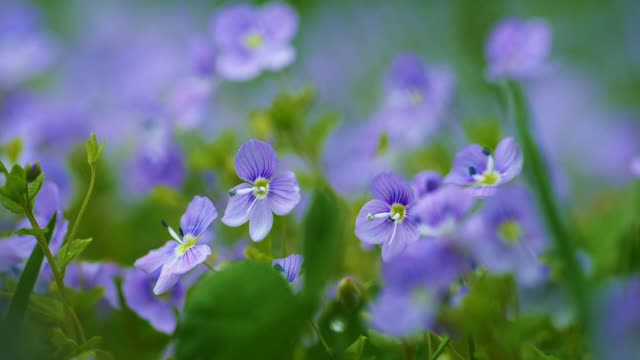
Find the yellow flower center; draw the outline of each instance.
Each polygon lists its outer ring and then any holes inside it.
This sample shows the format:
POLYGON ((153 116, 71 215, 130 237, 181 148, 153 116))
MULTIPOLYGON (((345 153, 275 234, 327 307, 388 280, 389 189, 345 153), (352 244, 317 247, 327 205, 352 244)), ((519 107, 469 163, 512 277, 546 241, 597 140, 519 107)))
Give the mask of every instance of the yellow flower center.
POLYGON ((254 184, 254 188, 253 192, 255 197, 259 199, 263 199, 267 197, 269 190, 269 180, 262 178, 260 178, 256 180, 254 184))
POLYGON ((245 38, 245 45, 251 49, 256 49, 262 46, 263 42, 263 39, 261 35, 257 33, 252 33, 245 38))
POLYGON ((499 227, 498 232, 500 237, 505 241, 510 244, 515 244, 519 242, 522 236, 522 228, 517 222, 513 221, 504 221, 499 227))
POLYGON ((183 239, 183 243, 180 244, 176 249, 176 250, 179 255, 183 255, 192 247, 198 242, 198 238, 194 237, 190 235, 188 235, 183 239))
POLYGON ((391 206, 391 218, 399 222, 403 221, 405 217, 406 213, 406 208, 403 204, 396 203, 391 206))

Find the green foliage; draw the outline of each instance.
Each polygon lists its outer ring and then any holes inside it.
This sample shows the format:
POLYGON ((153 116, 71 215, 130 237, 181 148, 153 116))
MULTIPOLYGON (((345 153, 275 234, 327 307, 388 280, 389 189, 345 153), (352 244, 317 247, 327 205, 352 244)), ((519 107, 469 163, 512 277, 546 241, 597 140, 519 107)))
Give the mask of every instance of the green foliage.
POLYGON ((92 132, 90 140, 88 140, 86 144, 87 156, 87 160, 90 166, 95 166, 106 144, 104 141, 102 143, 98 143, 96 135, 92 132))
POLYGON ((360 360, 364 351, 367 339, 365 336, 361 336, 347 348, 343 357, 343 359, 348 360, 360 360))
POLYGON ((340 121, 340 116, 336 113, 327 113, 316 120, 307 128, 306 143, 310 157, 319 162, 323 152, 325 143, 332 131, 336 128, 340 121))
POLYGON ((268 264, 249 262, 238 262, 230 265, 220 272, 209 274, 193 287, 187 298, 183 320, 177 332, 175 359, 286 359, 291 357, 293 348, 306 321, 306 316, 286 280, 268 264))
POLYGON ((91 352, 101 344, 102 338, 97 336, 89 339, 84 343, 80 345, 74 340, 66 336, 61 328, 55 328, 51 335, 51 341, 55 348, 54 359, 61 359, 82 358, 87 355, 86 353, 91 352))
POLYGON ((4 174, 4 175, 8 175, 9 173, 7 169, 2 161, 0 161, 0 172, 4 174))
POLYGON ((34 201, 42 186, 44 179, 44 175, 41 171, 39 163, 34 164, 36 165, 28 166, 26 170, 17 164, 12 167, 11 171, 7 173, 6 168, 2 165, 3 171, 6 177, 6 182, 0 189, 0 202, 7 210, 20 215, 25 214, 27 209, 30 211, 33 207, 34 201))
POLYGON ((303 224, 303 248, 305 276, 303 287, 303 296, 312 304, 317 300, 337 262, 337 256, 340 252, 345 234, 345 217, 346 213, 342 201, 331 188, 325 185, 315 190, 303 224))
POLYGON ((4 155, 8 159, 9 163, 14 164, 18 162, 23 149, 23 144, 21 138, 14 138, 5 144, 0 147, 0 155, 4 155))
POLYGON ((57 258, 57 262, 61 269, 65 269, 70 262, 72 261, 84 251, 88 245, 93 241, 92 237, 87 239, 73 239, 68 241, 64 243, 59 252, 57 258))
POLYGON ((253 260, 258 262, 262 262, 266 263, 271 264, 274 259, 273 256, 266 254, 258 249, 258 248, 251 246, 247 246, 244 251, 244 253, 245 257, 249 260, 253 260))
POLYGON ((487 118, 485 119, 481 119, 464 123, 464 127, 465 133, 468 139, 469 143, 474 143, 490 149, 495 149, 500 141, 503 137, 502 127, 500 121, 494 118, 487 118))
POLYGON ((33 236, 35 237, 46 234, 46 230, 42 229, 22 228, 16 231, 15 230, 15 234, 22 236, 33 236))

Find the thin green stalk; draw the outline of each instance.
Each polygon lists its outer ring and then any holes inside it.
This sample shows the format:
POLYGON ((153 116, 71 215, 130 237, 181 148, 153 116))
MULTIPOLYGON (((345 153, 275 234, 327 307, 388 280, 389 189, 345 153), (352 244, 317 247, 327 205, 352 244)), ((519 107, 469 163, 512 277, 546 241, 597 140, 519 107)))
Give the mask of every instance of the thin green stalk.
MULTIPOLYGON (((89 187, 86 194, 82 205, 71 230, 64 243, 74 241, 77 230, 80 223, 88 205, 91 196, 94 188, 95 183, 96 171, 96 167, 95 163, 90 165, 91 173, 89 187)), ((66 271, 66 267, 62 269, 62 275, 63 279, 66 271)), ((66 252, 68 251, 68 247, 61 247, 66 252)), ((66 253, 64 255, 66 257, 66 253)))
POLYGON ((426 332, 424 335, 425 339, 425 359, 429 360, 430 359, 431 359, 433 351, 432 350, 432 343, 431 334, 430 332, 426 332))
POLYGON ((468 340, 468 346, 469 360, 475 360, 475 343, 473 339, 473 337, 469 337, 468 340))
POLYGON ((589 302, 585 279, 575 253, 575 240, 572 232, 564 222, 558 205, 555 200, 553 187, 549 178, 549 172, 542 155, 531 133, 530 117, 523 91, 517 83, 509 82, 506 86, 517 131, 520 143, 523 149, 532 187, 539 205, 541 214, 553 239, 557 253, 566 267, 566 282, 577 310, 578 317, 585 330, 589 325, 589 302))
POLYGON ((310 319, 309 322, 314 331, 320 340, 328 355, 331 359, 335 358, 331 349, 326 341, 322 335, 319 329, 313 320, 310 319))
POLYGON ((449 337, 444 337, 442 341, 434 353, 431 359, 433 360, 437 360, 442 353, 444 352, 448 345, 450 340, 449 337))

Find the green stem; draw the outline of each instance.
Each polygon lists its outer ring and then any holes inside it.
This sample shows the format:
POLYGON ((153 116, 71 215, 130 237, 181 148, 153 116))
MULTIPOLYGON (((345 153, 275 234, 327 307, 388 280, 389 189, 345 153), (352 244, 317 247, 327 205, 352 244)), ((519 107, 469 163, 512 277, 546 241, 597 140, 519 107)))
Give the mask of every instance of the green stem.
POLYGON ((468 342, 468 348, 469 356, 469 360, 475 360, 475 343, 473 339, 473 337, 469 337, 468 342))
POLYGON ((313 320, 310 319, 309 322, 314 331, 320 340, 328 355, 331 359, 335 359, 332 351, 328 344, 322 335, 319 329, 313 320))
POLYGON ((432 333, 428 332, 424 334, 425 340, 425 359, 429 360, 430 359, 431 359, 433 351, 432 350, 432 343, 431 334, 432 333))
POLYGON ((518 83, 510 82, 506 84, 518 136, 524 152, 532 187, 537 199, 541 214, 553 239, 557 253, 565 265, 566 269, 566 281, 576 307, 579 320, 586 330, 589 325, 589 302, 585 279, 575 253, 575 245, 574 232, 570 231, 562 219, 559 206, 555 201, 554 192, 549 176, 549 172, 542 155, 532 136, 529 113, 525 97, 518 83))
MULTIPOLYGON (((80 223, 88 205, 91 196, 95 185, 96 169, 96 165, 90 165, 91 173, 89 187, 86 194, 79 212, 77 216, 71 231, 64 242, 69 242, 74 241, 77 230, 80 223)), ((66 267, 61 270, 63 278, 66 271, 66 267)), ((68 247, 62 247, 66 253, 68 251, 68 247)), ((63 255, 66 257, 67 253, 63 255)))
POLYGON ((434 353, 431 359, 433 360, 437 360, 442 353, 444 352, 448 345, 450 340, 449 337, 444 337, 443 340, 438 347, 434 353))

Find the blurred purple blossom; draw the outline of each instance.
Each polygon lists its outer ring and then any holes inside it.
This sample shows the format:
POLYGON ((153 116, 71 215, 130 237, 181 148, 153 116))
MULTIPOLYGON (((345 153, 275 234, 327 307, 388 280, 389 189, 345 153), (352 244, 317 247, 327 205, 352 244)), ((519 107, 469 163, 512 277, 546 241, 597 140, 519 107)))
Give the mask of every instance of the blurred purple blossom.
POLYGON ((290 171, 283 171, 277 175, 278 161, 276 152, 270 144, 258 140, 252 139, 242 145, 235 159, 235 168, 238 176, 246 182, 235 187, 229 191, 229 200, 222 222, 228 226, 236 227, 250 221, 249 230, 250 236, 253 241, 261 241, 268 235, 273 223, 273 213, 280 216, 290 213, 300 201, 300 189, 294 173, 290 171))
POLYGON ((463 148, 455 157, 453 167, 451 171, 444 180, 445 183, 463 186, 473 195, 477 197, 485 197, 493 195, 498 187, 509 182, 519 175, 522 169, 523 163, 523 157, 519 146, 512 137, 506 137, 498 145, 494 154, 490 149, 484 148, 476 144, 469 145, 463 148))
POLYGON ((104 303, 114 309, 120 309, 120 305, 118 295, 118 291, 115 282, 115 278, 120 275, 120 269, 116 264, 112 263, 71 262, 66 270, 65 277, 65 285, 78 290, 86 290, 98 287, 104 288, 104 303))
POLYGON ((162 221, 175 241, 171 240, 159 249, 153 250, 135 262, 135 267, 150 274, 161 268, 157 283, 153 289, 154 294, 159 295, 169 290, 179 281, 180 277, 193 269, 198 265, 204 262, 211 253, 210 247, 202 243, 201 238, 213 221, 217 216, 217 212, 213 204, 208 198, 196 196, 189 205, 180 222, 179 234, 162 221))
POLYGON ((637 177, 635 178, 640 178, 640 156, 636 156, 632 161, 630 165, 630 170, 633 176, 637 177))
POLYGON ((447 185, 417 200, 412 212, 421 236, 433 238, 447 238, 453 234, 458 228, 462 220, 470 211, 474 203, 474 199, 469 193, 462 189, 451 185, 447 185))
POLYGON ((488 65, 488 77, 492 80, 506 77, 519 79, 531 76, 540 72, 547 57, 551 50, 552 34, 550 26, 545 20, 539 19, 525 20, 514 18, 509 18, 498 23, 490 35, 485 49, 488 65))
POLYGON ((438 172, 434 171, 422 171, 415 176, 411 183, 411 186, 414 192, 417 199, 419 199, 426 195, 427 195, 436 191, 441 187, 442 183, 442 176, 438 172))
POLYGON ((414 222, 412 213, 415 197, 411 188, 403 179, 390 172, 386 172, 375 177, 372 182, 371 191, 375 198, 364 205, 356 218, 355 233, 362 242, 372 244, 382 244, 382 260, 387 261, 404 251, 405 247, 416 241, 420 235, 414 222))
POLYGON ((220 10, 213 19, 211 29, 218 52, 216 68, 221 77, 231 81, 245 81, 254 78, 264 70, 279 71, 294 61, 296 54, 291 42, 297 31, 298 25, 298 15, 288 4, 276 2, 267 4, 257 8, 247 4, 238 4, 230 5, 220 10))
POLYGON ((160 297, 155 296, 153 291, 154 285, 158 279, 159 270, 152 274, 148 274, 139 270, 132 269, 125 272, 122 290, 124 298, 128 306, 142 318, 148 321, 158 331, 168 334, 172 334, 176 330, 177 321, 176 310, 181 311, 183 307, 186 290, 184 286, 181 282, 176 283, 171 290, 166 296, 160 297))

